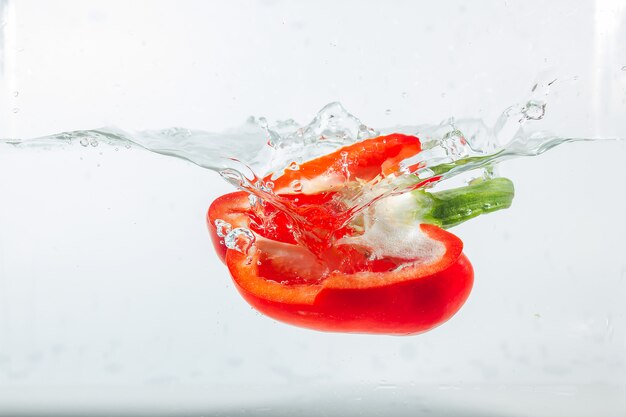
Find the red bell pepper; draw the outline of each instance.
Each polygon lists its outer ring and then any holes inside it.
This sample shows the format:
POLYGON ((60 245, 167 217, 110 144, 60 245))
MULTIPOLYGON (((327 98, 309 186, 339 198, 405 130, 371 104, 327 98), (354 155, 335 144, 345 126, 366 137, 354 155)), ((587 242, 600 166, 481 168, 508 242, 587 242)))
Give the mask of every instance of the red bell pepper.
MULTIPOLYGON (((473 268, 462 252, 463 244, 459 238, 439 227, 450 227, 477 215, 510 206, 513 194, 512 184, 507 179, 500 178, 462 188, 435 193, 419 190, 411 192, 411 205, 405 209, 423 221, 417 226, 429 244, 438 248, 429 259, 398 259, 391 256, 373 257, 356 244, 336 244, 315 254, 295 239, 289 217, 267 205, 264 213, 251 206, 246 192, 236 192, 219 197, 210 206, 207 217, 211 237, 218 255, 227 266, 238 290, 250 305, 259 311, 282 322, 323 331, 395 334, 413 334, 426 331, 446 321, 459 310, 469 295, 473 282, 473 268), (248 252, 228 249, 223 242, 228 231, 237 228, 252 230, 256 239, 248 252), (271 212, 274 227, 270 230, 258 227, 258 217, 271 212)), ((324 203, 326 196, 341 189, 348 181, 367 181, 397 172, 401 161, 421 151, 420 140, 411 136, 395 134, 358 142, 325 156, 301 164, 297 171, 288 170, 274 181, 276 194, 295 202, 292 185, 297 179, 303 187, 294 194, 300 203, 296 206, 306 208, 308 202, 324 203)), ((308 220, 321 228, 335 226, 328 217, 323 217, 316 211, 308 220)), ((340 235, 350 238, 358 235, 358 230, 347 227, 340 235)))

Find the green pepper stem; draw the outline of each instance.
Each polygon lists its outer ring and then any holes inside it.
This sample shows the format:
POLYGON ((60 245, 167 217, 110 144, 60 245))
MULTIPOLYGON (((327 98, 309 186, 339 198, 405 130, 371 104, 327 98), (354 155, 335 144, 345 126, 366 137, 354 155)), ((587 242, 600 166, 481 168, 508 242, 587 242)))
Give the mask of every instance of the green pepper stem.
POLYGON ((426 223, 434 224, 444 228, 450 228, 480 215, 510 207, 514 196, 514 187, 512 182, 505 178, 493 178, 463 187, 436 192, 430 192, 420 189, 412 192, 421 208, 414 214, 426 223))

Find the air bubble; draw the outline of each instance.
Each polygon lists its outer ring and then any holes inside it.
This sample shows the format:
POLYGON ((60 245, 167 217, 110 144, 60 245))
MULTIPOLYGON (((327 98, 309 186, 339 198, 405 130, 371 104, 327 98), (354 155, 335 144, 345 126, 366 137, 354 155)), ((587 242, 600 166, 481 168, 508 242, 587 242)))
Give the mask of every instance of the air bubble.
POLYGON ((546 103, 541 101, 529 100, 522 110, 524 117, 529 120, 539 120, 543 118, 545 114, 546 103))
POLYGON ((99 142, 94 138, 90 138, 89 140, 89 144, 93 147, 97 147, 99 144, 99 142))
POLYGON ((626 65, 625 65, 621 67, 621 71, 626 71, 626 65))
POLYGON ((297 192, 301 192, 303 188, 303 186, 300 180, 293 180, 290 185, 293 191, 297 192))
POLYGON ((249 194, 248 197, 248 201, 250 206, 253 207, 258 203, 259 199, 258 197, 252 194, 249 194))
POLYGON ((213 222, 216 227, 216 232, 219 237, 225 237, 232 229, 232 225, 229 223, 221 219, 217 219, 213 222))
POLYGON ((12 112, 15 114, 19 112, 20 110, 20 109, 16 107, 12 109, 12 112))
POLYGON ((253 233, 249 230, 245 228, 235 228, 228 233, 225 238, 225 244, 227 248, 235 250, 242 253, 246 254, 252 245, 255 241, 255 237, 253 233))
POLYGON ((299 170, 300 166, 299 168, 299 164, 294 161, 290 163, 287 168, 294 171, 299 170))
POLYGON ((13 97, 17 98, 19 95, 19 91, 15 90, 14 92, 13 90, 13 97))
POLYGON ((392 109, 386 109, 385 111, 385 115, 390 115, 392 111, 390 110, 392 109))
POLYGON ((89 141, 88 138, 81 138, 79 142, 81 146, 86 147, 89 145, 89 141))

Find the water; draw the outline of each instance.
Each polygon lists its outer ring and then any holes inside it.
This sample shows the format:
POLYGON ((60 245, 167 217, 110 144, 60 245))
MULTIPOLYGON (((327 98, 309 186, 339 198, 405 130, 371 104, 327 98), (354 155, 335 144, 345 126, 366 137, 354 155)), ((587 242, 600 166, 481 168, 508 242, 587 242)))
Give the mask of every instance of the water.
POLYGON ((565 146, 540 158, 509 161, 499 170, 518 184, 518 197, 512 208, 458 228, 476 270, 476 287, 463 311, 443 327, 418 337, 404 338, 319 333, 287 326, 254 313, 238 295, 225 269, 215 258, 204 224, 204 214, 210 201, 230 188, 218 175, 178 160, 133 149, 115 148, 102 143, 97 148, 77 146, 62 152, 15 150, 1 159, 14 158, 23 165, 13 170, 0 169, 3 201, 0 215, 4 288, 0 298, 8 313, 0 312, 0 330, 6 343, 0 344, 0 379, 5 387, 0 395, 8 416, 33 406, 42 414, 63 406, 85 415, 103 413, 128 415, 128 403, 145 414, 162 415, 166 408, 176 414, 215 415, 218 408, 224 415, 294 415, 306 406, 310 415, 384 414, 389 408, 399 415, 484 416, 550 416, 557 415, 584 416, 624 409, 622 391, 613 388, 624 380, 622 295, 625 281, 620 273, 623 244, 623 200, 608 193, 610 179, 620 179, 619 156, 625 149, 617 142, 565 146), (607 313, 613 312, 614 339, 604 338, 607 313), (384 380, 398 389, 377 389, 384 380), (588 172, 602 172, 605 178, 593 177, 588 172), (556 163, 567 159, 572 169, 556 163), (602 216, 593 215, 603 202, 602 216))
MULTIPOLYGON (((0 150, 0 415, 367 415, 538 417, 626 416, 625 309, 624 142, 569 143, 537 158, 516 158, 497 165, 491 175, 510 177, 517 187, 513 207, 459 226, 453 232, 462 238, 476 271, 476 286, 464 310, 445 326, 418 337, 402 338, 316 333, 283 325, 256 314, 240 297, 206 237, 205 212, 212 199, 233 189, 215 173, 173 158, 106 143, 105 138, 95 146, 63 145, 63 151, 0 150)), ((527 103, 522 86, 533 72, 551 65, 567 69, 582 80, 561 101, 551 93, 543 119, 528 121, 523 129, 549 130, 560 138, 624 137, 625 37, 624 1, 592 0, 572 4, 498 1, 476 7, 466 2, 332 2, 198 2, 151 2, 150 11, 127 2, 48 2, 4 0, 15 11, 3 28, 8 53, 2 87, 6 100, 0 138, 15 132, 25 138, 115 123, 133 138, 135 127, 196 126, 210 130, 237 125, 250 113, 285 118, 313 113, 329 101, 339 99, 365 123, 374 127, 439 121, 447 115, 481 117, 488 129, 497 125, 497 111, 514 102, 527 103)), ((445 179, 438 187, 459 185, 487 174, 478 170, 445 179)), ((504 144, 519 127, 516 119, 501 134, 504 144)), ((268 139, 260 128, 259 146, 268 139)))
MULTIPOLYGON (((360 215, 364 223, 372 222, 378 217, 368 209, 383 200, 421 188, 443 189, 462 180, 468 182, 476 178, 492 178, 497 175, 496 164, 508 159, 539 155, 563 143, 595 140, 599 138, 564 137, 543 128, 542 122, 549 114, 549 92, 559 80, 544 75, 531 87, 528 97, 505 109, 492 126, 479 119, 448 119, 436 124, 408 125, 377 129, 368 126, 338 103, 330 103, 320 110, 310 123, 301 126, 292 119, 270 123, 266 119, 251 117, 240 127, 221 133, 213 133, 176 127, 160 130, 130 132, 111 127, 91 130, 72 131, 34 139, 3 139, 0 145, 21 149, 47 149, 80 146, 87 150, 104 145, 112 147, 117 151, 136 147, 188 161, 206 169, 218 172, 227 182, 250 193, 250 204, 262 211, 266 204, 287 214, 292 222, 294 239, 319 255, 327 248, 338 242, 337 233, 360 215), (310 193, 316 182, 299 177, 300 165, 307 161, 333 152, 342 147, 375 137, 393 133, 401 133, 420 137, 422 151, 402 161, 395 171, 366 182, 357 182, 341 192, 339 198, 322 204, 308 203, 303 207, 280 195, 310 193), (303 212, 312 209, 325 212, 325 220, 332 225, 320 235, 303 212), (282 176, 295 178, 280 190, 275 190, 274 182, 282 176)), ((250 247, 254 234, 246 229, 236 228, 224 233, 224 244, 232 249, 245 250, 250 247)), ((343 161, 344 172, 335 173, 332 181, 347 184, 351 176, 347 161, 343 161)), ((265 220, 259 227, 263 229, 272 228, 265 220)), ((341 152, 339 158, 347 158, 347 152, 341 152)), ((383 233, 394 233, 393 227, 383 233)), ((380 248, 370 247, 375 253, 380 248)))

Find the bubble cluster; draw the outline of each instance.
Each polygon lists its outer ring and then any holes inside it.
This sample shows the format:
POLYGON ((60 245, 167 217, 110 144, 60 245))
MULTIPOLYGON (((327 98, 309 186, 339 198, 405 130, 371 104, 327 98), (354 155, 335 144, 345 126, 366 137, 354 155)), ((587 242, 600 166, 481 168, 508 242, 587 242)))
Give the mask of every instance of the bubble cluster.
POLYGON ((248 229, 239 227, 232 230, 228 232, 224 239, 224 242, 227 248, 246 254, 247 254, 250 248, 256 240, 255 235, 248 229))
POLYGON ((544 117, 546 109, 546 103, 541 101, 531 100, 526 103, 522 110, 522 113, 526 119, 531 120, 540 120, 544 117))
POLYGON ((228 234, 232 229, 232 225, 229 223, 225 221, 220 219, 217 219, 213 222, 216 227, 216 232, 219 237, 226 237, 228 234))

